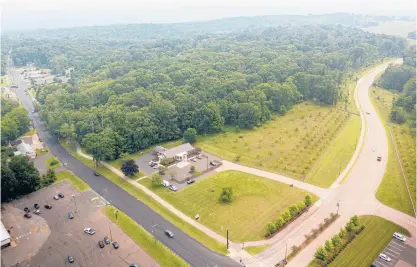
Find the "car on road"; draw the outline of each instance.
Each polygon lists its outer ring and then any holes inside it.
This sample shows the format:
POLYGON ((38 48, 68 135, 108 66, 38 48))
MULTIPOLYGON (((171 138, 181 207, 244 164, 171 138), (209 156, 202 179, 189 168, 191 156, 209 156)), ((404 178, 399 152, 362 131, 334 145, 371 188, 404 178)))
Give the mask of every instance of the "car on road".
POLYGON ((113 247, 116 249, 120 248, 119 247, 118 242, 117 243, 116 241, 112 243, 113 247))
POLYGON ((52 205, 45 204, 44 207, 47 209, 52 209, 52 205))
POLYGON ((168 188, 173 191, 176 192, 178 190, 176 186, 172 185, 171 184, 168 188))
POLYGON ((367 112, 365 113, 369 115, 370 113, 371 112, 367 112))
POLYGON ((379 163, 382 159, 382 157, 380 155, 378 158, 377 156, 377 160, 379 163))
POLYGON ((407 241, 406 240, 405 236, 399 233, 395 232, 393 235, 393 239, 394 238, 403 242, 407 241))
POLYGON ((91 235, 95 234, 95 231, 91 228, 84 228, 84 232, 91 235))
POLYGON ((95 177, 96 176, 100 176, 101 175, 97 172, 94 172, 95 177))
POLYGON ((104 248, 105 246, 104 242, 101 240, 98 242, 98 244, 100 248, 104 248))
POLYGON ((166 233, 164 234, 171 238, 175 237, 174 236, 174 234, 169 230, 165 230, 164 232, 166 233))
POLYGON ((217 163, 213 161, 211 161, 210 164, 212 166, 217 166, 217 163))
POLYGON ((72 212, 68 212, 68 217, 69 219, 73 219, 74 217, 73 213, 72 212))
POLYGON ((33 216, 29 213, 25 213, 24 216, 26 218, 30 218, 33 216))
POLYGON ((108 237, 106 235, 104 238, 105 245, 106 243, 107 245, 110 244, 110 241, 108 237))
POLYGON ((34 214, 38 214, 37 215, 41 214, 41 211, 38 209, 34 211, 34 214))
POLYGON ((381 253, 379 254, 379 258, 380 258, 388 262, 392 261, 390 260, 392 259, 385 254, 381 253))
POLYGON ((64 198, 64 195, 61 193, 58 194, 59 198, 64 198))
POLYGON ((192 184, 196 181, 193 179, 189 180, 188 179, 187 184, 192 184))
POLYGON ((40 208, 39 204, 35 203, 34 206, 35 209, 39 209, 40 208))
POLYGON ((57 195, 53 197, 54 200, 58 200, 59 198, 57 195))
POLYGON ((74 262, 74 258, 70 253, 68 256, 68 261, 69 263, 73 263, 74 262))

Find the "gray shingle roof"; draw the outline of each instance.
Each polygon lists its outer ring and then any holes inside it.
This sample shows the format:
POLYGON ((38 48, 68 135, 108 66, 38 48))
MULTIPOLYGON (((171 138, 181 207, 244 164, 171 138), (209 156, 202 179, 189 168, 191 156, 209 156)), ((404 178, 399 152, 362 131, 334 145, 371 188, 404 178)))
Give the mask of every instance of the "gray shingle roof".
POLYGON ((190 145, 192 144, 186 143, 179 146, 169 149, 161 153, 167 158, 173 158, 174 156, 183 152, 188 152, 194 150, 194 147, 190 145))

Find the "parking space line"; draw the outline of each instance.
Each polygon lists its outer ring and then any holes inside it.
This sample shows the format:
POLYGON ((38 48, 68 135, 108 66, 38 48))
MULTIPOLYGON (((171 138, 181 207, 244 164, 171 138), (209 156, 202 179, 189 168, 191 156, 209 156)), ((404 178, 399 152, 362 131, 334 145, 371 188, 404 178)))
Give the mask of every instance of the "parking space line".
POLYGON ((389 255, 394 258, 397 258, 397 256, 395 256, 389 252, 387 252, 385 251, 384 253, 389 255))
POLYGON ((388 250, 398 255, 400 255, 400 253, 392 250, 390 248, 386 248, 386 250, 388 250))
POLYGON ((396 247, 391 244, 389 244, 388 247, 389 247, 400 252, 404 250, 401 249, 396 247))
POLYGON ((404 249, 406 247, 402 245, 401 244, 394 241, 389 244, 392 244, 398 246, 404 249))
POLYGON ((377 263, 385 267, 389 267, 383 263, 385 263, 387 262, 381 263, 383 262, 377 261, 376 260, 377 263))

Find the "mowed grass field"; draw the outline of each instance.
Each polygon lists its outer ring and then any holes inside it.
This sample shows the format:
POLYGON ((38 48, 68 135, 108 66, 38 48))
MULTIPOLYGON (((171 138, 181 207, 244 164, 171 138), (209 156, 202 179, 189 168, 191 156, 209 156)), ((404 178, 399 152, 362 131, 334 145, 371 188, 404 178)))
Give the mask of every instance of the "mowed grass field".
POLYGON ((394 145, 397 146, 406 176, 406 180, 411 194, 413 202, 415 206, 416 192, 416 142, 415 138, 410 132, 408 127, 404 125, 391 124, 390 128, 395 140, 395 145, 392 141, 387 123, 389 120, 389 115, 392 105, 392 101, 396 94, 390 91, 376 87, 372 87, 370 93, 372 102, 384 124, 387 136, 389 147, 389 155, 387 168, 380 186, 376 194, 377 199, 383 203, 391 207, 404 212, 410 215, 414 216, 413 208, 401 170, 395 150, 394 145))
MULTIPOLYGON (((361 216, 360 221, 366 228, 351 244, 346 247, 342 253, 338 255, 336 259, 328 266, 333 267, 349 267, 353 266, 358 267, 368 267, 377 257, 392 239, 392 234, 395 232, 400 232, 409 236, 408 231, 393 223, 377 216, 361 216)), ((314 267, 318 265, 310 265, 314 267)))
MULTIPOLYGON (((291 205, 303 200, 308 192, 275 181, 250 174, 237 171, 224 171, 213 175, 197 182, 177 192, 173 192, 162 186, 152 188, 151 179, 147 178, 140 180, 139 182, 155 192, 160 196, 187 215, 192 218, 199 213, 200 217, 199 222, 205 225, 223 236, 228 228, 230 239, 236 242, 259 240, 263 239, 266 231, 266 226, 268 222, 276 220, 282 211, 291 205), (223 203, 219 201, 219 196, 223 188, 231 187, 233 191, 233 201, 228 204, 223 203), (213 188, 215 192, 211 191, 213 188)), ((319 198, 310 194, 314 202, 319 198)))
POLYGON ((82 180, 77 176, 71 172, 66 170, 56 173, 56 179, 55 183, 57 183, 61 182, 65 180, 71 183, 78 191, 83 192, 87 191, 90 189, 89 185, 82 180))

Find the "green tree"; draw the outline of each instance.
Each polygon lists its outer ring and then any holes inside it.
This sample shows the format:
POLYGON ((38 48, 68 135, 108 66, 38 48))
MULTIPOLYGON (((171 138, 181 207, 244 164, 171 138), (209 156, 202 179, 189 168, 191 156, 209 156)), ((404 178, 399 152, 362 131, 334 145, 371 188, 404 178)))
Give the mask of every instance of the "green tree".
POLYGON ((325 245, 325 249, 327 252, 331 252, 332 251, 334 247, 332 241, 330 240, 326 240, 325 245))
POLYGON ((289 208, 289 212, 290 210, 291 217, 294 217, 298 214, 299 210, 297 205, 295 203, 293 206, 292 204, 289 208))
POLYGON ((285 225, 285 222, 282 217, 280 217, 275 221, 275 225, 277 229, 279 229, 285 225))
POLYGON ((197 131, 193 128, 189 128, 184 132, 183 136, 184 142, 189 143, 194 143, 196 141, 197 137, 197 131))
POLYGON ((48 169, 47 173, 41 176, 40 178, 38 187, 41 188, 49 185, 54 183, 56 180, 56 175, 53 169, 48 169))
POLYGON ((305 202, 304 200, 305 206, 309 207, 312 203, 311 198, 311 196, 310 195, 306 195, 305 198, 305 202))
POLYGON ((318 247, 315 253, 315 258, 319 260, 324 261, 326 260, 328 255, 327 252, 323 246, 319 246, 321 247, 318 247))
POLYGON ((232 188, 222 188, 222 190, 220 194, 219 199, 222 203, 223 202, 227 203, 232 202, 233 198, 233 195, 232 188))
POLYGON ((361 226, 360 225, 360 221, 358 216, 357 215, 353 215, 355 216, 352 216, 350 220, 355 227, 361 226))
POLYGON ((271 222, 267 224, 267 231, 269 235, 270 235, 276 232, 276 228, 274 223, 271 222))
POLYGON ((86 150, 92 155, 95 162, 97 163, 103 160, 109 160, 114 159, 116 151, 116 143, 112 129, 107 129, 97 134, 93 133, 87 134, 83 140, 86 150))
POLYGON ((51 62, 52 72, 54 74, 59 74, 63 72, 67 66, 68 65, 68 61, 66 57, 61 55, 60 55, 52 58, 51 62))
POLYGON ((346 234, 346 229, 345 228, 341 228, 338 234, 340 238, 344 238, 346 234))
POLYGON ((157 173, 153 173, 151 177, 152 181, 152 186, 155 187, 161 186, 162 182, 162 177, 157 173))
POLYGON ((10 200, 16 197, 17 196, 17 192, 16 192, 19 185, 19 181, 16 178, 13 171, 10 169, 6 160, 2 160, 1 169, 1 200, 2 202, 10 200))
POLYGON ((127 176, 132 176, 139 172, 139 168, 137 164, 136 164, 134 160, 130 159, 131 160, 126 160, 121 167, 121 171, 127 176))
POLYGON ((341 243, 341 240, 339 236, 340 235, 335 234, 337 235, 334 235, 331 239, 333 245, 336 249, 341 243))
POLYGON ((288 209, 284 211, 281 213, 281 215, 282 219, 286 222, 287 222, 292 218, 289 210, 288 209))

